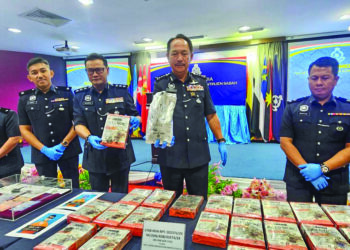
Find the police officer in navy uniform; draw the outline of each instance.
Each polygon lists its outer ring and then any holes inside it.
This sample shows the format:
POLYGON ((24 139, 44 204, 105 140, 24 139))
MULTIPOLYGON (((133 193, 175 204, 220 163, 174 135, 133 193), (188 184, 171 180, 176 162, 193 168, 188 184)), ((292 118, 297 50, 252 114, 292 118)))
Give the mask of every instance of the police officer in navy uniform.
POLYGON ((350 161, 350 102, 342 98, 334 97, 332 93, 339 79, 338 72, 339 65, 336 59, 329 57, 322 57, 313 62, 309 67, 309 86, 312 96, 301 98, 288 104, 284 113, 280 132, 281 136, 281 147, 286 154, 287 161, 284 179, 287 185, 287 197, 288 201, 306 202, 312 202, 314 197, 317 203, 330 204, 346 204, 347 200, 347 194, 349 190, 349 173, 348 164, 350 161))
POLYGON ((73 123, 73 94, 70 88, 66 87, 55 87, 51 81, 54 73, 50 68, 48 61, 39 57, 30 59, 27 65, 28 74, 27 79, 34 83, 36 88, 25 91, 19 93, 20 97, 18 105, 18 110, 20 129, 22 136, 32 147, 32 160, 35 164, 39 175, 57 178, 57 165, 58 165, 65 179, 72 179, 72 186, 79 189, 79 177, 78 168, 79 160, 78 155, 82 152, 78 138, 74 130, 73 123))
POLYGON ((182 34, 178 34, 177 36, 169 40, 167 46, 167 55, 172 71, 171 73, 157 78, 155 84, 154 93, 161 91, 176 91, 177 99, 173 117, 173 131, 175 142, 172 147, 166 147, 166 141, 161 144, 158 139, 154 146, 162 148, 159 153, 158 161, 160 166, 164 188, 170 190, 176 191, 177 196, 181 195, 183 190, 183 180, 185 179, 188 193, 194 195, 202 195, 206 200, 208 188, 208 164, 211 159, 209 150, 207 134, 205 123, 205 118, 207 119, 209 126, 218 142, 222 165, 226 164, 227 157, 226 142, 222 135, 220 124, 217 114, 210 95, 208 86, 205 77, 193 74, 188 72, 189 64, 193 56, 193 47, 190 39, 182 34))
POLYGON ((0 178, 15 174, 20 174, 20 169, 24 164, 23 160, 18 143, 20 139, 20 133, 18 123, 18 117, 16 113, 12 110, 0 107, 0 178))
POLYGON ((90 181, 93 190, 102 191, 108 191, 111 182, 111 192, 128 193, 128 179, 130 166, 135 160, 135 156, 130 138, 127 139, 127 144, 126 149, 108 148, 100 144, 103 131, 107 115, 112 114, 126 115, 131 116, 130 122, 132 130, 139 126, 140 118, 138 113, 135 107, 133 99, 127 90, 127 85, 114 85, 108 84, 107 79, 109 72, 107 61, 102 55, 95 53, 91 53, 85 60, 86 71, 92 86, 76 90, 74 101, 74 120, 75 128, 79 136, 86 140, 84 148, 83 167, 89 171, 90 181))

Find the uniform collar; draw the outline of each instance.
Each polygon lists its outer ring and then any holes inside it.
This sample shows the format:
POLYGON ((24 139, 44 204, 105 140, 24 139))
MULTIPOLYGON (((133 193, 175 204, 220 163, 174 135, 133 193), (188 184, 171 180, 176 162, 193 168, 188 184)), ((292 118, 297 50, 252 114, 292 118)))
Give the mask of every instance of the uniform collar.
MULTIPOLYGON (((57 93, 57 89, 56 88, 52 83, 49 90, 47 93, 49 93, 51 91, 55 93, 57 93)), ((35 90, 34 94, 37 95, 39 93, 43 93, 40 89, 36 88, 35 88, 35 90)))
MULTIPOLYGON (((179 77, 175 76, 175 75, 172 71, 170 74, 171 79, 172 77, 172 82, 174 82, 176 80, 182 83, 182 81, 177 78, 179 77)), ((184 83, 189 82, 191 79, 192 81, 192 79, 189 72, 188 71, 187 76, 184 83)))
POLYGON ((93 85, 92 87, 91 85, 90 92, 91 94, 96 93, 97 95, 101 95, 108 92, 108 91, 110 87, 111 86, 107 83, 104 88, 102 92, 100 94, 93 85))
MULTIPOLYGON (((331 97, 324 105, 334 104, 337 105, 337 101, 333 95, 331 97)), ((312 95, 311 95, 308 100, 310 104, 318 103, 317 99, 312 95)))

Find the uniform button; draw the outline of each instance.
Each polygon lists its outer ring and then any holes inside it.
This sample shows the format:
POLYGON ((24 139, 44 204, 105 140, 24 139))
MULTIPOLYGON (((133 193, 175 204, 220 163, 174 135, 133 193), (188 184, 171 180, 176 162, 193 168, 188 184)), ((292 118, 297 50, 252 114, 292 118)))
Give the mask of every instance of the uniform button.
POLYGON ((188 119, 188 116, 185 116, 185 119, 188 119))
POLYGON ((48 123, 49 126, 53 125, 51 124, 53 123, 48 123))
POLYGON ((34 107, 31 107, 31 110, 34 110, 34 107))
POLYGON ((48 99, 49 98, 45 98, 46 102, 48 99))
POLYGON ((338 121, 339 124, 343 123, 341 122, 343 121, 338 121))
POLYGON ((319 156, 321 154, 317 153, 316 156, 319 156))
POLYGON ((323 109, 321 109, 320 112, 323 112, 323 109))
POLYGON ((88 110, 88 108, 85 108, 85 110, 88 110))
POLYGON ((60 108, 61 107, 64 105, 60 104, 60 108))
POLYGON ((188 138, 187 141, 188 142, 191 140, 188 138))
POLYGON ((189 127, 186 127, 186 130, 189 130, 189 127))
POLYGON ((50 134, 53 134, 55 132, 51 131, 50 130, 50 134))
POLYGON ((319 134, 322 134, 322 131, 318 131, 319 134))
POLYGON ((100 116, 100 120, 103 120, 102 116, 101 118, 100 116))
POLYGON ((186 94, 182 95, 185 97, 186 97, 186 94))
POLYGON ((103 100, 99 99, 100 102, 103 100))
POLYGON ((302 118, 301 120, 300 118, 300 122, 303 122, 302 118))
POLYGON ((100 112, 102 109, 103 108, 99 108, 100 112))
POLYGON ((187 105, 185 103, 184 107, 187 108, 187 105))
POLYGON ((101 127, 101 131, 102 130, 105 128, 101 127))
POLYGON ((324 120, 319 120, 319 123, 322 123, 323 121, 324 120))
POLYGON ((55 142, 55 139, 52 139, 52 142, 55 142))
POLYGON ((321 142, 317 142, 318 145, 321 145, 321 142))
POLYGON ((45 106, 46 110, 48 107, 49 106, 45 106))
POLYGON ((48 114, 47 113, 47 117, 50 117, 52 115, 48 114))

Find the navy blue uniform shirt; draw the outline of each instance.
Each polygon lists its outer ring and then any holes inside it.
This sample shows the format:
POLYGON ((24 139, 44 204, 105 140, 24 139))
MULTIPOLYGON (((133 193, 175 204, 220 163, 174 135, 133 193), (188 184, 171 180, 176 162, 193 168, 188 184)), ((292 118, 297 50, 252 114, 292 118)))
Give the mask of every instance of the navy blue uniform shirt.
MULTIPOLYGON (((49 91, 45 94, 36 88, 25 91, 19 93, 20 97, 18 107, 19 125, 32 125, 32 132, 38 139, 42 143, 47 147, 51 147, 61 143, 68 133, 73 125, 73 94, 70 87, 56 87, 52 85, 49 91)), ((67 159, 76 156, 82 152, 78 137, 75 137, 71 142, 60 159, 67 159)), ((36 164, 44 164, 52 161, 49 158, 33 147, 32 148, 32 161, 36 164)))
POLYGON ((210 155, 205 120, 206 116, 211 114, 216 113, 205 77, 195 74, 189 73, 184 83, 177 79, 173 72, 160 77, 156 78, 154 93, 167 90, 167 88, 176 90, 177 98, 175 109, 173 115, 173 131, 175 138, 175 142, 174 146, 160 150, 158 162, 162 165, 175 168, 194 168, 206 164, 211 160, 210 155))
MULTIPOLYGON (((74 125, 83 125, 87 127, 92 135, 101 137, 102 135, 107 115, 109 114, 116 114, 132 116, 137 116, 139 115, 135 107, 133 99, 127 90, 127 85, 114 85, 108 84, 102 92, 101 94, 93 87, 82 88, 75 91, 74 104, 74 125)), ((102 150, 94 149, 89 143, 85 143, 84 150, 83 167, 88 170, 95 173, 102 173, 111 174, 117 171, 130 167, 130 164, 135 161, 135 156, 130 138, 128 137, 126 149, 109 148, 102 150)))
MULTIPOLYGON (((15 137, 20 136, 20 133, 18 123, 18 119, 17 115, 14 111, 4 108, 0 108, 0 146, 1 148, 10 137, 15 137)), ((12 173, 21 168, 24 164, 20 149, 18 145, 6 155, 0 159, 0 175, 5 175, 8 173, 12 173)))
MULTIPOLYGON (((280 133, 280 137, 288 137, 293 139, 293 143, 307 163, 323 163, 332 157, 338 152, 345 148, 345 144, 350 142, 350 102, 342 98, 333 97, 326 103, 322 107, 313 96, 310 96, 288 103, 284 112, 280 133)), ((329 172, 327 176, 331 178, 328 180, 329 186, 319 192, 332 193, 347 193, 349 189, 349 180, 348 165, 329 172)), ((300 170, 297 168, 287 159, 284 181, 288 184, 297 188, 305 186, 306 181, 300 173, 300 170)))

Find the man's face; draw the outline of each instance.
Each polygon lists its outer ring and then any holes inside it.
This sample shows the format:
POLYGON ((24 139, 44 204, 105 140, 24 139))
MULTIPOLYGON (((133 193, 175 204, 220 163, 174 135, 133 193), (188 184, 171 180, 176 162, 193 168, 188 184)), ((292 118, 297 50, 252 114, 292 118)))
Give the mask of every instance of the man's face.
POLYGON ((91 60, 87 61, 85 66, 87 71, 88 77, 93 86, 99 87, 97 86, 105 85, 107 82, 107 77, 109 73, 109 68, 104 66, 103 62, 101 59, 97 59, 95 60, 91 60))
POLYGON ((326 100, 331 97, 332 93, 333 90, 336 85, 339 78, 338 76, 334 76, 332 72, 332 68, 330 66, 328 67, 319 67, 314 65, 311 69, 310 72, 308 79, 309 81, 309 87, 312 94, 318 101, 326 100))
POLYGON ((187 42, 183 39, 174 39, 171 43, 169 52, 167 56, 168 56, 168 60, 172 69, 172 70, 176 76, 182 76, 186 74, 187 74, 188 68, 193 55, 190 50, 187 42))
POLYGON ((52 83, 51 84, 51 79, 54 75, 54 72, 50 69, 48 65, 44 63, 36 63, 38 64, 31 65, 28 70, 28 73, 27 78, 29 81, 34 83, 37 88, 41 90, 45 90, 49 89, 52 83))

